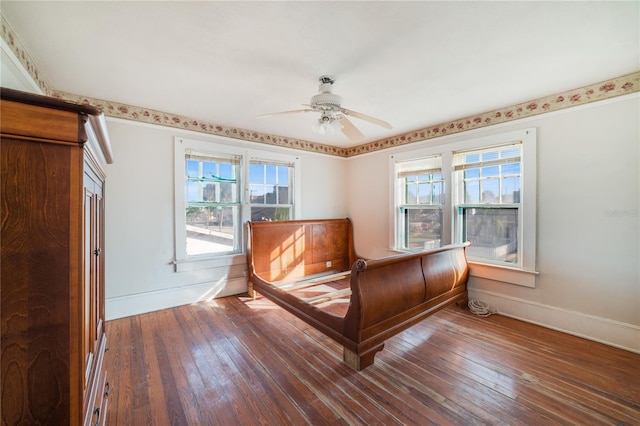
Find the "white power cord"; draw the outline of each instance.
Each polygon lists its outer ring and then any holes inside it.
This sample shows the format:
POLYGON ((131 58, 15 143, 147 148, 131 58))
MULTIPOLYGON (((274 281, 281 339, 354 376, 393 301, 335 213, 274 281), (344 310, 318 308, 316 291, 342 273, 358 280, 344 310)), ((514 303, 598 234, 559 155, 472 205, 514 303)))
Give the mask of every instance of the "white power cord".
POLYGON ((468 303, 468 307, 473 314, 483 317, 487 317, 497 312, 495 309, 490 308, 486 302, 474 299, 470 299, 468 303))

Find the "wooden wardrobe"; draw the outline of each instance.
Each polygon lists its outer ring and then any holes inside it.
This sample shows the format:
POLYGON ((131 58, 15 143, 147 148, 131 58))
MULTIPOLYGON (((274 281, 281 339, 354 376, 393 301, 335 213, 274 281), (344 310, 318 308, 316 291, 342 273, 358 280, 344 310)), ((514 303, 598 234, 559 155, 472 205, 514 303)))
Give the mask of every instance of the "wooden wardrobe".
POLYGON ((1 394, 1 424, 100 425, 105 423, 108 402, 109 384, 104 366, 106 345, 104 303, 104 164, 113 161, 103 114, 97 108, 65 102, 58 99, 0 88, 0 157, 1 169, 0 182, 1 256, 0 260, 1 394))

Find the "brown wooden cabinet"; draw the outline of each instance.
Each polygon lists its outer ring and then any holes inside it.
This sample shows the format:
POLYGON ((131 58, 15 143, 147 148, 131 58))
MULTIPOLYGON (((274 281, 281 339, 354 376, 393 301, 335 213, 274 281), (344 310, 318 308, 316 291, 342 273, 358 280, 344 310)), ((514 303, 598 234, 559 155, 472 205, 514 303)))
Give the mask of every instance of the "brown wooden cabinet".
POLYGON ((0 183, 1 255, 0 259, 1 395, 2 424, 41 424, 58 425, 105 424, 109 389, 104 362, 106 343, 104 319, 104 164, 112 160, 103 114, 96 108, 64 102, 56 99, 2 88, 0 94, 0 158, 1 168, 0 183))

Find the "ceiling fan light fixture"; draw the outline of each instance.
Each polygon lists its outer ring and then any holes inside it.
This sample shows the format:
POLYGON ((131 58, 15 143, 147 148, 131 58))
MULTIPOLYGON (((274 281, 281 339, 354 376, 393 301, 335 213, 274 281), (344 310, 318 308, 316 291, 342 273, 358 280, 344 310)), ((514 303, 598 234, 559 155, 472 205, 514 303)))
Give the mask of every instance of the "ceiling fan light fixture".
POLYGON ((339 122, 338 118, 332 113, 328 111, 324 111, 317 121, 316 121, 312 127, 312 129, 315 133, 323 135, 328 134, 330 135, 335 134, 336 130, 341 130, 342 126, 339 122))

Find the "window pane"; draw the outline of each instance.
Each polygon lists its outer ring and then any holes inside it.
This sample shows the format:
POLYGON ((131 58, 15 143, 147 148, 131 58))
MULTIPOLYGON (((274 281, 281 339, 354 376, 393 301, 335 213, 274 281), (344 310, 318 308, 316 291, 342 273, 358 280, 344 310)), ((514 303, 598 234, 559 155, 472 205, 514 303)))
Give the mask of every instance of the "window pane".
POLYGON ((472 244, 467 249, 467 254, 470 258, 513 263, 518 263, 518 255, 517 251, 518 245, 517 237, 518 233, 518 208, 461 208, 463 219, 463 240, 469 240, 472 244))
POLYGON ((216 163, 208 162, 202 162, 202 176, 198 176, 200 177, 204 177, 211 178, 217 175, 216 167, 216 163))
POLYGON ((520 146, 516 146, 518 147, 514 147, 507 149, 505 149, 501 151, 501 158, 505 158, 518 157, 520 156, 521 148, 520 146))
POLYGON ((498 176, 499 174, 499 167, 497 166, 489 166, 491 167, 486 167, 482 168, 482 176, 485 177, 489 177, 498 176))
POLYGON ((481 186, 482 186, 481 203, 499 203, 499 179, 487 179, 483 180, 481 186))
POLYGON ((262 164, 256 164, 252 163, 251 165, 250 163, 250 175, 249 180, 250 178, 250 183, 264 183, 264 165, 262 164))
POLYGON ((236 226, 239 222, 239 208, 236 206, 227 206, 223 207, 186 207, 186 228, 187 240, 186 247, 187 255, 197 255, 211 253, 217 254, 233 252, 236 247, 236 226))
POLYGON ((405 204, 416 204, 417 202, 417 185, 413 183, 409 183, 406 185, 405 198, 405 204))
POLYGON ((292 217, 290 215, 291 211, 291 207, 251 207, 251 221, 277 221, 288 220, 292 217))
POLYGON ((520 163, 508 163, 510 164, 505 164, 501 166, 502 168, 502 174, 504 175, 508 175, 519 174, 520 172, 520 163))
POLYGON ((419 250, 439 247, 441 244, 442 234, 442 209, 403 209, 405 233, 404 231, 405 248, 414 250, 419 249, 419 250))
POLYGON ((468 169, 464 171, 464 177, 465 179, 474 178, 479 178, 480 174, 480 169, 476 168, 472 168, 474 169, 468 169))
POLYGON ((200 201, 199 190, 200 186, 199 182, 187 181, 185 184, 185 197, 187 202, 196 202, 200 201))
POLYGON ((209 202, 215 202, 216 200, 216 184, 212 183, 204 183, 206 184, 203 184, 202 192, 203 190, 202 197, 202 201, 209 202))
POLYGON ((250 202, 253 203, 260 204, 264 204, 265 202, 264 196, 265 192, 264 189, 264 185, 260 184, 251 184, 250 187, 250 202))
POLYGON ((433 186, 433 190, 434 198, 433 200, 434 204, 444 204, 445 202, 444 189, 444 182, 434 182, 433 186))
POLYGON ((217 175, 218 177, 226 179, 236 179, 235 172, 233 165, 229 163, 219 163, 219 169, 217 175))
POLYGON ((277 204, 291 204, 289 197, 290 194, 289 189, 287 186, 278 186, 277 189, 277 204))
POLYGON ((220 202, 227 203, 234 203, 238 202, 238 197, 237 184, 228 182, 219 182, 220 194, 220 202))
POLYGON ((265 203, 268 204, 277 204, 277 186, 273 185, 266 185, 266 191, 270 191, 265 193, 265 203))
POLYGON ((288 185, 289 183, 289 167, 285 166, 278 166, 278 183, 281 185, 288 185))
POLYGON ((276 183, 276 166, 272 165, 266 165, 266 183, 272 185, 276 183))
POLYGON ((187 160, 186 163, 186 172, 189 177, 192 177, 199 178, 199 162, 194 160, 187 160))
POLYGON ((480 154, 478 153, 474 153, 472 154, 467 154, 465 157, 465 162, 468 163, 474 163, 480 161, 480 154))
POLYGON ((504 177, 502 180, 502 203, 520 203, 520 176, 516 177, 504 177))
POLYGON ((471 180, 469 181, 465 181, 465 197, 464 202, 469 204, 474 203, 480 203, 480 186, 478 180, 471 180))
POLYGON ((418 199, 417 204, 431 204, 431 184, 429 183, 422 183, 418 185, 418 199))

